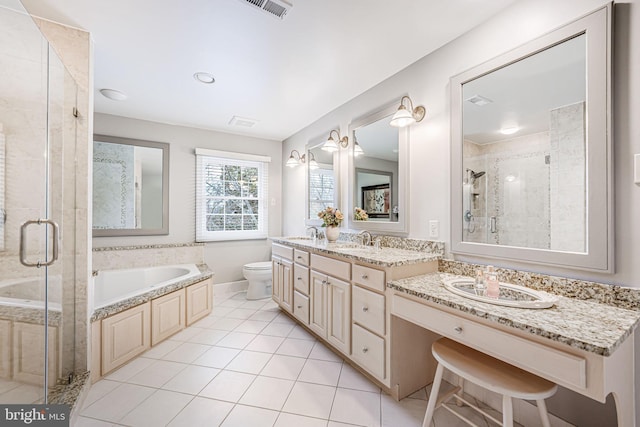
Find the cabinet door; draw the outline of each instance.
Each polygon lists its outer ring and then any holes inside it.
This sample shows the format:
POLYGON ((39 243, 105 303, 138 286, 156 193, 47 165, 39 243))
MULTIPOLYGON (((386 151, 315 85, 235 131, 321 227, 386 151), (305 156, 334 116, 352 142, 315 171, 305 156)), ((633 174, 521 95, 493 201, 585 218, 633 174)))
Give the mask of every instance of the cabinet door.
MULTIPOLYGON (((44 356, 45 352, 44 341, 44 329, 43 325, 18 322, 14 322, 13 327, 13 381, 42 385, 44 381, 44 356)), ((59 370, 58 356, 59 352, 58 327, 48 326, 48 378, 49 384, 55 384, 60 374, 59 370)))
POLYGON ((309 327, 315 332, 322 337, 327 337, 327 331, 327 276, 312 270, 310 277, 310 322, 309 327))
POLYGON ((151 303, 151 345, 153 346, 179 331, 185 328, 186 319, 185 312, 185 290, 181 289, 171 293, 155 299, 151 303))
POLYGON ((280 303, 281 299, 281 293, 282 293, 281 289, 282 285, 281 281, 280 262, 280 257, 272 257, 272 298, 275 302, 280 303))
POLYGON ((351 285, 347 282, 332 277, 328 277, 328 330, 327 328, 328 341, 345 354, 350 355, 351 333, 351 285))
POLYGON ((206 316, 212 311, 212 280, 208 278, 207 280, 191 285, 186 288, 186 325, 188 326, 206 316))
POLYGON ((150 348, 150 303, 147 302, 102 320, 102 374, 104 375, 123 364, 129 360, 150 348))
POLYGON ((283 259, 282 259, 280 264, 281 276, 281 284, 282 282, 281 291, 281 299, 280 303, 282 308, 292 313, 293 311, 293 262, 283 259))

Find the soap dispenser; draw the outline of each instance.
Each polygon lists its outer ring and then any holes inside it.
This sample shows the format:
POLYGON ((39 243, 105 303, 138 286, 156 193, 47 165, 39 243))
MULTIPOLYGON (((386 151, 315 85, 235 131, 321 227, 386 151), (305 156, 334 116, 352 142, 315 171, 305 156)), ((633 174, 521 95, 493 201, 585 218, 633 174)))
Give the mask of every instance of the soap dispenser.
POLYGON ((499 298, 499 282, 497 278, 497 275, 495 271, 493 266, 488 266, 485 276, 486 295, 491 298, 499 298))

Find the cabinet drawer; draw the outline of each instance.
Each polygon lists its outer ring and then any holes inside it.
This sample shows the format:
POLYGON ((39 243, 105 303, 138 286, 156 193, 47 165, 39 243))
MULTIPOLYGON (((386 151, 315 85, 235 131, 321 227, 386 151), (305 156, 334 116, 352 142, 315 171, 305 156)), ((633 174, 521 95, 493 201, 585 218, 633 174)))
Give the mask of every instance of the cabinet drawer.
POLYGON ((309 266, 309 252, 304 251, 296 249, 294 251, 294 261, 299 264, 306 265, 304 266, 309 266))
POLYGON ((500 330, 443 311, 425 304, 408 299, 398 295, 392 295, 392 312, 396 315, 445 336, 528 371, 547 378, 551 378, 555 382, 562 381, 575 387, 586 388, 586 360, 575 355, 538 343, 527 340, 500 330))
POLYGON ((338 278, 345 280, 350 280, 351 267, 350 263, 326 257, 314 254, 311 254, 311 267, 315 270, 321 271, 338 278))
POLYGON ((360 285, 377 291, 384 292, 385 290, 385 272, 383 271, 368 267, 357 265, 353 265, 353 281, 360 285))
POLYGON ((381 336, 385 334, 385 296, 366 290, 357 286, 353 286, 352 291, 352 315, 353 321, 381 336))
POLYGON ((385 379, 385 340, 357 325, 353 325, 352 336, 352 358, 364 368, 378 378, 385 379))
POLYGON ((309 268, 296 264, 294 264, 294 288, 304 294, 309 296, 309 268))
POLYGON ((293 260, 293 255, 294 249, 291 247, 286 246, 274 243, 272 245, 272 255, 281 257, 289 260, 293 260))
POLYGON ((293 312, 294 316, 307 325, 309 324, 309 297, 306 296, 297 291, 294 291, 293 302, 294 300, 293 308, 293 312))

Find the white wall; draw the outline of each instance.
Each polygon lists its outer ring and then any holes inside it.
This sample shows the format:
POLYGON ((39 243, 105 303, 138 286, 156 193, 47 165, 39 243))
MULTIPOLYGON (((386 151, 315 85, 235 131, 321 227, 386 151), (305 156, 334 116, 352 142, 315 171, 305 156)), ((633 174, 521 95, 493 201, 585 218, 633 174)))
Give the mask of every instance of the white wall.
MULTIPOLYGON (((278 141, 145 121, 103 114, 94 114, 94 132, 98 134, 170 143, 170 190, 169 235, 163 236, 113 237, 93 238, 93 247, 195 242, 195 168, 196 164, 194 151, 196 147, 255 154, 270 156, 272 160, 269 169, 269 236, 281 236, 282 202, 281 204, 282 143, 278 141)), ((207 244, 204 251, 204 260, 215 273, 214 282, 219 283, 243 279, 242 266, 248 262, 265 261, 270 259, 270 240, 250 240, 246 241, 216 242, 207 244)))
MULTIPOLYGON (((342 135, 347 134, 352 120, 380 107, 408 93, 415 104, 425 105, 427 112, 426 119, 410 128, 410 237, 423 238, 428 237, 428 220, 440 220, 440 239, 450 244, 450 189, 449 78, 571 21, 605 4, 602 0, 569 0, 561 2, 550 0, 522 0, 475 29, 422 59, 321 118, 285 140, 283 155, 294 149, 302 150, 308 141, 319 134, 327 132, 339 122, 342 135)), ((640 263, 634 262, 634 254, 640 253, 640 240, 633 237, 640 235, 640 222, 632 220, 640 208, 640 188, 633 183, 632 155, 640 152, 640 122, 630 119, 640 114, 640 0, 631 0, 616 4, 614 96, 615 117, 614 121, 616 242, 616 273, 611 275, 502 261, 499 265, 640 288, 640 263)), ((284 198, 284 234, 292 235, 304 232, 304 201, 298 196, 284 198)), ((303 167, 285 170, 283 177, 283 195, 304 194, 303 167)), ((340 208, 347 209, 347 155, 343 152, 340 157, 342 184, 340 208)))
MULTIPOLYGON (((428 221, 434 219, 440 222, 440 238, 450 249, 450 121, 449 78, 573 20, 605 4, 602 0, 521 0, 485 23, 322 117, 286 140, 283 155, 293 149, 302 150, 309 139, 329 130, 338 122, 342 135, 348 133, 350 121, 408 93, 416 105, 425 105, 427 113, 426 119, 410 128, 410 237, 428 238, 428 221)), ((616 1, 614 49, 614 141, 616 274, 603 274, 509 262, 495 263, 501 266, 640 288, 640 264, 637 260, 640 249, 640 221, 636 221, 640 210, 640 187, 633 184, 633 154, 640 152, 640 95, 640 0, 616 1)), ((294 235, 304 232, 304 202, 299 195, 304 193, 303 168, 284 170, 283 181, 283 234, 294 235)), ((347 168, 347 155, 340 155, 341 197, 340 208, 348 209, 347 168)), ((560 398, 566 411, 576 416, 584 412, 583 402, 571 395, 560 398)), ((640 389, 640 363, 636 355, 636 388, 640 389)), ((636 354, 640 354, 640 333, 636 333, 636 354)), ((411 29, 407 28, 403 35, 409 37, 411 29)))

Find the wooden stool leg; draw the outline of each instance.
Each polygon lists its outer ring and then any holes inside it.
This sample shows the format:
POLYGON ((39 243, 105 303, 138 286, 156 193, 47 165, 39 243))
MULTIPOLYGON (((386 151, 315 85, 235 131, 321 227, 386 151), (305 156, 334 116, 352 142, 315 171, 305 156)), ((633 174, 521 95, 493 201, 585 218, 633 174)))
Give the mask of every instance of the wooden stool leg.
POLYGON ((511 396, 503 395, 503 427, 513 427, 513 412, 512 401, 511 396))
POLYGON ((443 375, 444 369, 443 364, 438 364, 434 378, 430 396, 429 397, 426 413, 423 422, 422 427, 431 427, 431 422, 434 414, 435 408, 436 403, 438 399, 439 390, 443 375))
POLYGON ((541 399, 536 401, 541 420, 543 427, 550 427, 550 421, 548 416, 548 412, 546 406, 545 399, 541 399))
MULTIPOLYGON (((455 394, 461 397, 463 396, 464 388, 464 379, 465 378, 460 375, 458 375, 458 387, 461 389, 455 394)), ((456 400, 456 404, 459 408, 463 406, 463 402, 461 400, 457 399, 456 400)))

